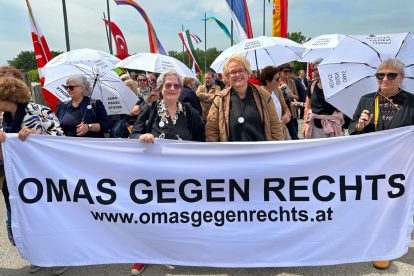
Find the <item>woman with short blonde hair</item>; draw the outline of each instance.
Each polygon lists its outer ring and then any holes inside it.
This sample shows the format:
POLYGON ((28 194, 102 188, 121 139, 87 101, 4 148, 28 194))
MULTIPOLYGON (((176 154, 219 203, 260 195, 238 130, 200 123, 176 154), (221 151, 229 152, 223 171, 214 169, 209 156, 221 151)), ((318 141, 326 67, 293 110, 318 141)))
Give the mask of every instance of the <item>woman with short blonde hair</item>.
POLYGON ((284 138, 280 122, 273 102, 269 93, 262 88, 253 84, 248 83, 250 67, 249 61, 245 57, 236 55, 230 57, 226 62, 224 66, 224 74, 229 81, 229 87, 218 93, 214 100, 207 117, 206 130, 206 140, 211 142, 218 141, 258 141, 283 140, 284 138))

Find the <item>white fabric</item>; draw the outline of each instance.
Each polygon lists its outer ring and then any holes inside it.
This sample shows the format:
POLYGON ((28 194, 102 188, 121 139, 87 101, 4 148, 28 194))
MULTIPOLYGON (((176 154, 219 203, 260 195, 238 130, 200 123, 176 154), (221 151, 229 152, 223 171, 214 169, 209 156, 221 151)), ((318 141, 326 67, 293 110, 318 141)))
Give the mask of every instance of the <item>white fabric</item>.
MULTIPOLYGON (((243 143, 200 143, 156 140, 154 144, 143 144, 139 140, 60 137, 32 135, 24 142, 19 141, 14 133, 2 144, 11 201, 13 234, 20 254, 32 264, 44 266, 81 265, 134 262, 199 266, 238 267, 268 267, 326 265, 398 258, 406 253, 411 240, 413 209, 414 126, 364 135, 300 141, 243 143), (190 222, 173 223, 170 218, 167 223, 143 224, 144 214, 155 212, 188 212, 193 215, 195 226, 199 212, 206 217, 199 227, 192 226, 190 214, 190 222), (132 223, 110 222, 106 219, 95 220, 91 212, 104 212, 108 215, 135 213, 132 223), (340 199, 340 177, 345 185, 355 186, 358 176, 362 177, 360 199, 356 199, 356 191, 345 191, 346 198, 340 199), (189 199, 202 194, 201 200, 192 204, 179 197, 180 183, 188 179, 199 180, 200 186, 189 184, 182 190, 189 199), (28 178, 38 179, 43 191, 33 204, 24 203, 19 193, 19 186, 27 199, 34 199, 39 189, 33 182, 23 185, 28 178), (266 192, 265 178, 286 183, 278 190, 280 194, 266 192), (62 202, 57 202, 54 192, 47 196, 53 183, 59 189, 59 179, 63 188, 66 182, 68 194, 62 193, 62 202), (234 191, 234 201, 230 199, 230 179, 234 179, 242 189, 249 192, 244 201, 238 191, 234 191), (177 199, 170 203, 157 203, 156 180, 170 180, 172 184, 163 184, 158 190, 164 199, 177 199), (142 205, 132 201, 130 191, 142 200, 146 198, 143 190, 154 191, 154 199, 142 205), (250 213, 245 220, 230 222, 239 209, 250 213), (391 188, 392 177, 396 183, 402 183, 405 190, 399 197, 389 198, 389 194, 397 194, 403 186, 391 188), (134 189, 131 185, 137 178, 151 182, 151 188, 141 185, 134 189), (314 186, 323 198, 335 193, 332 199, 325 202, 318 200, 312 191, 314 186), (103 184, 106 191, 97 188, 97 183, 103 179, 112 179, 114 186, 103 184), (331 177, 334 184, 324 180, 318 185, 313 184, 315 179, 324 175, 331 177), (371 180, 365 180, 368 175, 384 175, 375 186, 371 180), (117 196, 112 204, 103 205, 97 200, 110 201, 109 189, 117 196), (283 221, 259 221, 270 212, 271 219, 284 217, 283 221), (317 213, 326 217, 324 221, 311 221, 317 213), (227 212, 222 226, 218 226, 222 216, 219 211, 227 212), (373 200, 373 190, 378 192, 378 200, 373 200), (83 195, 91 193, 91 203, 83 195), (208 185, 206 179, 219 179, 208 185), (208 189, 211 193, 210 197, 219 201, 208 200, 208 189), (327 210, 332 210, 330 221, 327 210), (81 195, 78 199, 74 199, 75 194, 81 195), (294 220, 293 207, 297 212, 294 220), (305 210, 309 219, 303 217, 305 210), (264 200, 269 193, 269 201, 264 200)), ((279 186, 276 182, 272 182, 271 187, 279 186)))
POLYGON ((228 58, 234 55, 240 55, 244 56, 249 60, 252 70, 262 69, 267 66, 277 66, 295 60, 299 60, 302 54, 305 49, 299 44, 287 38, 259 36, 251 39, 246 39, 231 47, 223 51, 213 62, 210 66, 213 69, 218 73, 222 73, 224 65, 228 58))
POLYGON ((302 58, 300 61, 305 62, 313 62, 320 58, 326 58, 330 54, 331 54, 333 50, 338 44, 345 36, 341 34, 328 34, 324 35, 320 35, 302 44, 307 50, 303 53, 302 58))
POLYGON ((66 64, 46 65, 43 69, 45 76, 45 80, 44 87, 57 97, 62 101, 66 101, 70 99, 68 92, 63 87, 69 77, 78 74, 85 76, 88 81, 91 88, 94 87, 91 98, 102 100, 108 115, 126 114, 130 114, 134 106, 138 100, 138 98, 134 93, 119 77, 112 69, 113 65, 109 66, 106 63, 98 61, 92 61, 90 62, 74 63, 66 64))
POLYGON ((97 50, 85 48, 80 49, 74 49, 67 52, 61 54, 49 61, 45 67, 58 65, 65 64, 85 62, 98 62, 103 63, 111 69, 115 66, 114 65, 121 60, 115 56, 105 52, 97 50))
POLYGON ((161 73, 172 70, 176 71, 179 75, 189 77, 195 78, 195 74, 182 62, 170 56, 154 53, 141 53, 130 56, 120 62, 114 67, 119 67, 144 71, 151 72, 161 73))
POLYGON ((278 116, 279 120, 281 120, 282 116, 282 109, 281 104, 277 95, 275 94, 278 93, 273 91, 271 94, 271 97, 274 103, 278 116))
POLYGON ((414 35, 410 33, 398 33, 396 34, 366 35, 346 36, 329 56, 320 63, 318 67, 321 80, 323 84, 326 101, 334 106, 351 118, 362 95, 378 91, 378 83, 375 77, 377 66, 383 61, 388 58, 398 58, 405 66, 405 77, 402 83, 401 88, 409 92, 414 93, 414 35))

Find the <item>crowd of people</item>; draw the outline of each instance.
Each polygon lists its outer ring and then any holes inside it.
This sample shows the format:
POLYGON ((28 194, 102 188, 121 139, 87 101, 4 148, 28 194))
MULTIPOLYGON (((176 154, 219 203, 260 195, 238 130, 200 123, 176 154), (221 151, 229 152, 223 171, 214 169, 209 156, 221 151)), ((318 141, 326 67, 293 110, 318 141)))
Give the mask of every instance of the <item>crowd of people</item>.
MULTIPOLYGON (((390 129, 414 124, 414 96, 400 88, 404 75, 404 66, 398 59, 387 59, 378 66, 376 76, 379 91, 362 96, 352 119, 347 118, 344 114, 325 100, 323 85, 318 74, 318 66, 321 60, 316 60, 312 65, 312 79, 308 79, 302 70, 295 77, 292 64, 283 64, 278 67, 268 66, 259 71, 251 72, 249 61, 241 56, 232 56, 225 62, 223 75, 206 71, 201 85, 198 80, 181 76, 171 70, 158 75, 154 73, 126 74, 120 77, 139 98, 130 114, 115 117, 108 116, 102 101, 93 99, 90 85, 83 75, 75 75, 68 78, 65 87, 71 100, 57 104, 56 115, 47 107, 31 102, 29 89, 22 79, 20 71, 10 67, 0 67, 0 110, 3 114, 0 135, 0 142, 5 142, 8 133, 17 133, 20 140, 25 141, 30 134, 39 134, 63 136, 104 138, 109 133, 114 137, 137 139, 145 143, 154 143, 155 139, 167 139, 205 142, 224 142, 297 140, 301 136, 306 139, 335 137, 344 135, 344 128, 348 128, 351 135, 390 129), (303 118, 302 132, 299 133, 299 118, 303 118)), ((11 222, 11 212, 7 182, 3 174, 3 194, 7 209, 7 218, 6 225, 10 242, 14 244, 11 222)), ((132 266, 131 275, 137 275, 145 269, 145 264, 137 263, 132 266)), ((387 268, 391 264, 387 259, 372 263, 378 268, 387 268)), ((30 272, 37 272, 42 267, 30 266, 30 272)), ((67 267, 57 269, 55 275, 63 273, 67 267)))

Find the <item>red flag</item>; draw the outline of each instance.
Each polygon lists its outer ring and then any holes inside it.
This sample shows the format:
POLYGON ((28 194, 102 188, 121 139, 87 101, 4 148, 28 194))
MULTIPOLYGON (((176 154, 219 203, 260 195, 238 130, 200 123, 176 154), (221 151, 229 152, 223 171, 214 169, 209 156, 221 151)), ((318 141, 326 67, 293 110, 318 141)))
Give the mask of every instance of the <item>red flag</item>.
MULTIPOLYGON (((127 45, 123 34, 117 25, 112 21, 111 22, 111 32, 115 42, 117 54, 115 55, 120 59, 124 59, 129 56, 127 45)), ((103 19, 106 25, 108 24, 108 20, 104 19, 103 19)))
MULTIPOLYGON (((52 56, 47 43, 39 27, 38 27, 34 18, 30 4, 28 0, 26 0, 27 5, 29 14, 29 19, 31 26, 31 32, 34 49, 39 75, 41 82, 42 87, 43 85, 42 80, 44 80, 42 69, 48 61, 52 59, 52 56)), ((46 89, 42 88, 42 92, 45 100, 49 105, 54 112, 56 106, 59 101, 59 99, 52 94, 46 89)))

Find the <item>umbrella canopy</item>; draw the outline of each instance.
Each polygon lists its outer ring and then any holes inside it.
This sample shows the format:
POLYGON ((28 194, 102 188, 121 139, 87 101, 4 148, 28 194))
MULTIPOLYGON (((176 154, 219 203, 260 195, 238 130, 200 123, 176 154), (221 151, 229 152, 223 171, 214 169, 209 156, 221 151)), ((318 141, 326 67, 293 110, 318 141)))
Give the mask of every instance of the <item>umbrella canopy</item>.
POLYGON ((50 66, 64 64, 77 63, 90 62, 99 63, 99 68, 106 68, 110 69, 114 68, 114 65, 118 63, 120 59, 108 53, 102 51, 85 48, 81 49, 75 49, 61 54, 57 56, 48 62, 47 65, 50 66))
POLYGON ((305 62, 313 62, 320 58, 325 58, 332 53, 333 50, 345 36, 341 34, 328 34, 324 35, 320 35, 302 44, 303 47, 307 50, 304 52, 300 61, 305 62))
POLYGON ((130 114, 134 105, 135 105, 138 100, 137 96, 133 93, 131 89, 125 85, 115 72, 107 68, 106 64, 99 62, 91 62, 64 64, 52 65, 49 64, 43 68, 45 79, 44 87, 57 97, 62 101, 66 101, 70 99, 68 93, 63 87, 70 76, 80 74, 85 76, 93 89, 91 98, 102 100, 108 115, 125 114, 130 114))
POLYGON ((150 72, 161 73, 172 70, 176 71, 179 75, 187 77, 191 77, 195 78, 195 74, 182 62, 172 57, 156 53, 138 53, 140 54, 133 55, 117 63, 115 66, 123 68, 139 70, 150 72))
POLYGON ((355 36, 347 35, 334 50, 318 67, 320 76, 322 81, 326 100, 351 118, 362 95, 378 91, 378 85, 375 75, 377 67, 381 62, 388 58, 398 58, 405 66, 405 76, 401 88, 412 93, 414 92, 414 36, 409 33, 398 33, 396 34, 368 35, 359 35, 355 36))
POLYGON ((252 69, 262 69, 267 66, 278 66, 285 63, 300 59, 304 49, 300 44, 286 38, 261 36, 251 39, 246 39, 231 47, 222 52, 213 62, 210 67, 218 73, 223 73, 223 67, 228 58, 234 55, 240 55, 246 57, 250 62, 252 69))

